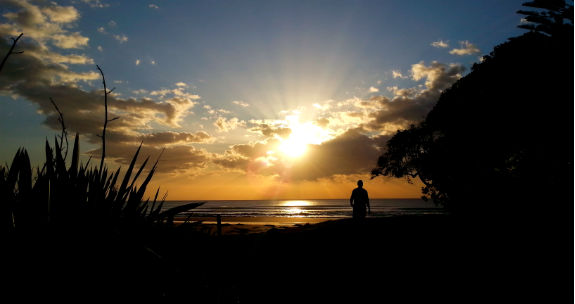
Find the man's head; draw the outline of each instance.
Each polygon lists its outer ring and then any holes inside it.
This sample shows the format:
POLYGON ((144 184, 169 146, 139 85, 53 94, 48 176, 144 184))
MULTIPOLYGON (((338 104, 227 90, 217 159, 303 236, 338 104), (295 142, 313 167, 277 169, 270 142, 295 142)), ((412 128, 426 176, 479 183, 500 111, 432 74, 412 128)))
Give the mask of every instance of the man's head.
POLYGON ((358 187, 360 187, 360 189, 363 185, 363 181, 362 180, 358 180, 357 183, 358 187))

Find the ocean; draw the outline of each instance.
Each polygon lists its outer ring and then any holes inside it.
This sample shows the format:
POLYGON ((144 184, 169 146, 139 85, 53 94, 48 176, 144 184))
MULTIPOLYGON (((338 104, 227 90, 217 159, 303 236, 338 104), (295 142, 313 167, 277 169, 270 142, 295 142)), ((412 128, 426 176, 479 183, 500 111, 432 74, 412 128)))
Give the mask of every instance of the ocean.
MULTIPOLYGON (((179 217, 189 217, 192 221, 196 218, 214 218, 219 215, 229 221, 235 218, 278 218, 339 219, 352 217, 352 210, 348 199, 313 199, 309 200, 221 200, 207 201, 201 206, 179 214, 179 217)), ((443 209, 430 202, 426 202, 420 199, 370 199, 371 212, 367 217, 386 217, 402 215, 435 214, 445 213, 443 209)), ((163 208, 166 209, 190 203, 203 201, 179 200, 180 201, 165 201, 163 208)))

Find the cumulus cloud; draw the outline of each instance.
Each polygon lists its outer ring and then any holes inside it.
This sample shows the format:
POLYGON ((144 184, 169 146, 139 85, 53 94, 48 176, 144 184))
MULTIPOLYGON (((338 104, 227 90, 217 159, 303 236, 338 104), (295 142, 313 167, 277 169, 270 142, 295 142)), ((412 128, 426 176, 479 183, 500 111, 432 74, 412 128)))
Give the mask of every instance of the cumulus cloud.
POLYGON ((449 47, 449 46, 448 42, 442 41, 444 40, 439 40, 434 42, 433 42, 430 44, 434 47, 439 48, 445 48, 449 47))
POLYGON ((281 151, 282 144, 296 134, 284 122, 269 120, 248 121, 248 130, 263 135, 262 141, 233 145, 222 154, 212 154, 211 162, 220 167, 252 174, 272 176, 282 181, 313 181, 336 176, 347 176, 355 174, 365 174, 372 169, 386 142, 395 132, 423 119, 436 102, 442 91, 459 79, 464 71, 462 65, 433 62, 427 64, 421 61, 411 66, 409 77, 414 81, 424 83, 407 88, 391 87, 390 92, 394 94, 390 97, 381 95, 365 99, 356 97, 338 101, 329 100, 324 104, 331 109, 325 113, 319 105, 311 108, 322 114, 319 118, 315 119, 313 124, 322 128, 329 128, 330 137, 323 142, 308 144, 305 153, 296 159, 290 158, 281 151))
POLYGON ((47 15, 52 22, 61 23, 69 23, 77 20, 80 16, 78 11, 74 7, 70 6, 63 6, 53 5, 46 7, 42 8, 42 12, 47 15))
POLYGON ((81 48, 88 45, 89 38, 82 36, 79 32, 75 32, 70 34, 64 35, 55 35, 52 37, 54 45, 61 48, 66 49, 77 48, 81 48))
POLYGON ((409 76, 405 76, 398 70, 393 70, 392 73, 393 78, 407 79, 408 77, 409 76))
POLYGON ((361 129, 351 129, 335 138, 318 145, 310 145, 305 157, 311 161, 305 162, 298 162, 288 167, 284 168, 280 173, 284 179, 291 180, 316 180, 322 178, 330 177, 337 174, 358 174, 369 172, 375 165, 377 158, 381 153, 380 147, 385 143, 388 137, 376 136, 378 137, 370 137, 364 134, 361 129))
POLYGON ((362 129, 350 129, 336 138, 317 145, 309 145, 306 153, 297 161, 286 161, 273 152, 279 143, 278 139, 255 143, 233 145, 229 150, 222 154, 213 156, 212 162, 224 168, 244 171, 248 173, 275 176, 284 181, 317 180, 321 178, 329 178, 336 174, 355 174, 369 172, 374 165, 380 153, 380 148, 388 138, 383 136, 370 137, 364 134, 362 129))
POLYGON ((150 4, 149 3, 148 8, 155 9, 159 9, 159 6, 155 4, 150 4))
POLYGON ((0 35, 5 36, 14 36, 24 31, 27 39, 33 39, 44 48, 48 48, 48 42, 58 47, 67 49, 80 48, 87 45, 89 38, 82 36, 79 32, 69 32, 68 23, 75 21, 79 18, 79 13, 75 8, 68 6, 60 6, 53 3, 49 3, 45 6, 36 5, 32 2, 25 0, 5 0, 1 3, 7 11, 2 16, 4 20, 0 27, 0 35))
POLYGON ((480 53, 480 50, 473 44, 468 41, 460 41, 460 48, 456 48, 452 49, 449 53, 455 55, 463 56, 466 55, 471 55, 475 54, 480 53))
POLYGON ((235 129, 240 126, 245 126, 245 122, 240 120, 236 117, 234 117, 230 119, 223 117, 218 117, 214 123, 214 124, 219 132, 228 132, 235 129))
POLYGON ((178 144, 189 143, 204 143, 208 142, 213 139, 207 132, 201 131, 195 133, 166 131, 140 135, 136 138, 147 144, 156 145, 178 144))
POLYGON ((392 88, 395 97, 391 98, 384 96, 375 96, 370 99, 378 105, 378 110, 369 113, 370 121, 364 124, 364 127, 370 130, 389 130, 389 125, 404 127, 412 123, 422 120, 431 109, 439 97, 442 91, 449 87, 456 81, 461 78, 464 71, 464 67, 457 64, 445 64, 434 61, 429 66, 422 62, 412 65, 411 71, 412 79, 416 81, 425 80, 425 89, 420 89, 417 87, 400 89, 396 87, 392 88))
MULTIPOLYGON (((143 144, 140 153, 140 162, 146 157, 149 157, 151 162, 159 159, 157 170, 158 173, 186 173, 190 170, 198 170, 206 167, 212 157, 211 154, 203 149, 198 149, 191 146, 178 145, 166 147, 154 146, 143 144)), ((110 142, 106 147, 106 158, 112 159, 121 164, 125 165, 129 164, 133 156, 139 145, 135 144, 118 142, 110 142)), ((101 153, 101 149, 96 149, 88 152, 88 153, 99 157, 101 153)))
MULTIPOLYGON (((0 17, 0 36, 15 36, 22 31, 26 33, 24 39, 20 40, 18 46, 24 53, 12 56, 0 75, 0 94, 20 97, 34 104, 38 113, 45 116, 44 124, 55 130, 59 130, 58 116, 48 98, 53 98, 64 115, 67 127, 70 133, 79 132, 83 140, 99 146, 104 113, 102 89, 85 90, 80 85, 80 81, 90 84, 95 80, 100 80, 100 74, 96 71, 77 72, 72 66, 93 65, 95 60, 83 54, 74 54, 69 51, 87 45, 89 40, 80 33, 72 31, 79 16, 73 8, 60 6, 50 2, 12 1, 2 1, 8 11, 0 17), (59 49, 67 49, 65 54, 59 49)), ((110 117, 120 117, 108 125, 107 134, 107 155, 121 163, 127 163, 140 142, 144 142, 143 154, 157 154, 165 147, 165 156, 161 170, 165 171, 202 168, 210 158, 210 154, 203 150, 194 148, 191 144, 213 142, 212 136, 203 131, 196 132, 154 131, 152 125, 159 124, 169 128, 180 128, 180 123, 191 111, 200 97, 184 88, 179 87, 149 98, 123 98, 113 93, 108 97, 108 111, 110 117)), ((0 53, 5 53, 10 47, 9 41, 3 38, 0 42, 0 53)), ((91 153, 98 155, 98 149, 91 153)))
POLYGON ((425 78, 425 84, 428 89, 440 91, 445 89, 448 87, 460 78, 465 69, 461 64, 445 64, 434 61, 428 66, 425 65, 423 61, 413 65, 411 71, 413 80, 418 81, 425 78))
POLYGON ((379 89, 375 87, 371 86, 369 89, 369 92, 372 93, 379 92, 379 89))

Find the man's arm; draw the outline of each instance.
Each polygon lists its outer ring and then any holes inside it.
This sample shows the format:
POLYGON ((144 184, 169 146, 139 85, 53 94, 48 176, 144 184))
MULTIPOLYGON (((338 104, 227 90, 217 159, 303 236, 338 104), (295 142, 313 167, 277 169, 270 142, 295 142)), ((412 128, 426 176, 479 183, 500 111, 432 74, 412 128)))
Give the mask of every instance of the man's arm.
POLYGON ((353 190, 350 198, 350 204, 353 208, 354 204, 354 196, 355 190, 353 190))
POLYGON ((371 212, 370 208, 370 204, 367 189, 366 191, 366 201, 368 212, 369 213, 371 212))

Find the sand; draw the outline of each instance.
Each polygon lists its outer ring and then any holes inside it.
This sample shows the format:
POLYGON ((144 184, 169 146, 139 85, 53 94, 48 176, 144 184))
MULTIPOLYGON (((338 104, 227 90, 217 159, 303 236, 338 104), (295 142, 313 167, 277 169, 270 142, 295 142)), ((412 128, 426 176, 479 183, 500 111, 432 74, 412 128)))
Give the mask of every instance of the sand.
MULTIPOLYGON (((284 229, 316 224, 337 219, 329 218, 317 218, 295 217, 221 217, 222 231, 222 235, 239 234, 252 234, 263 233, 273 229, 284 229)), ((197 230, 211 234, 217 233, 217 219, 213 217, 194 217, 187 222, 190 226, 195 226, 197 230)), ((175 225, 180 225, 186 222, 183 218, 179 218, 174 221, 175 225)))

